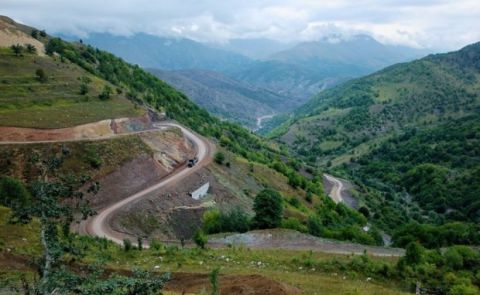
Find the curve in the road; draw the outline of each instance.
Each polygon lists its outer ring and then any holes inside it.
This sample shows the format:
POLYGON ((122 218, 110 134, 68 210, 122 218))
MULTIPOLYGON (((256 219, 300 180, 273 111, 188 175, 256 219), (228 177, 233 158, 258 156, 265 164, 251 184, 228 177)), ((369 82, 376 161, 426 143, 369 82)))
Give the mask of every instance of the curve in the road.
POLYGON ((87 233, 95 236, 104 237, 114 242, 119 244, 123 243, 123 239, 122 234, 114 231, 109 226, 109 219, 119 209, 146 196, 151 193, 164 187, 173 182, 178 181, 202 167, 210 161, 211 147, 207 141, 201 138, 191 131, 180 125, 173 123, 156 124, 155 127, 164 126, 168 126, 180 128, 184 135, 195 144, 197 151, 198 163, 194 166, 190 168, 184 167, 174 172, 154 185, 134 194, 129 197, 106 208, 105 208, 96 215, 86 221, 84 228, 87 233))

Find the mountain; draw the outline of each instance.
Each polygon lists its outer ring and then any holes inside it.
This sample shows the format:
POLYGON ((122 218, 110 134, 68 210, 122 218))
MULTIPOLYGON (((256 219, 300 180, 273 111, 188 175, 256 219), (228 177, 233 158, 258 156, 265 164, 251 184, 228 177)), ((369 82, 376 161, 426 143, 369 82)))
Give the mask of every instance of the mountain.
POLYGON ((229 51, 237 53, 248 57, 255 60, 261 60, 266 59, 270 56, 276 53, 289 49, 295 45, 294 43, 289 43, 281 42, 269 39, 261 38, 254 39, 231 39, 224 43, 213 43, 209 46, 220 48, 229 51))
POLYGON ((359 35, 346 39, 342 39, 330 37, 319 41, 303 42, 291 48, 275 53, 261 61, 253 64, 232 74, 233 77, 296 99, 300 105, 305 102, 313 95, 324 89, 352 78, 368 74, 385 67, 396 63, 411 60, 425 55, 429 51, 399 46, 393 46, 385 45, 366 35, 359 35))
POLYGON ((250 128, 256 125, 256 119, 264 115, 288 113, 305 103, 310 97, 322 90, 355 77, 372 72, 384 66, 409 59, 420 54, 418 50, 384 45, 367 36, 360 36, 347 40, 336 42, 325 40, 314 42, 307 42, 296 45, 265 39, 233 39, 223 44, 204 44, 188 39, 161 37, 144 34, 136 34, 129 37, 100 33, 93 33, 81 41, 114 53, 127 61, 144 67, 163 71, 162 77, 189 94, 196 102, 224 118, 234 120, 250 128), (263 105, 263 100, 283 101, 278 104, 263 105), (178 72, 167 75, 166 71, 189 71, 189 75, 183 72, 181 78, 178 72), (247 107, 248 113, 239 111, 238 106, 247 107), (261 59, 251 59, 241 54, 261 59), (224 81, 219 83, 213 80, 224 81))
MULTIPOLYGON (((183 38, 177 38, 161 37, 140 33, 129 37, 123 36, 117 36, 105 33, 92 33, 86 38, 81 39, 83 42, 107 51, 121 57, 127 61, 147 68, 158 68, 168 70, 191 69, 200 69, 224 72, 232 71, 251 63, 250 59, 242 55, 219 49, 210 47, 195 41, 183 38)), ((75 39, 70 36, 68 39, 75 39)))
MULTIPOLYGON (((313 165, 332 170, 356 181, 364 191, 364 200, 385 228, 392 228, 410 221, 441 223, 448 221, 478 222, 480 212, 478 202, 479 187, 478 179, 474 180, 480 168, 480 144, 478 140, 480 121, 480 42, 454 52, 432 55, 412 62, 394 65, 371 75, 351 81, 320 93, 297 111, 294 119, 276 131, 277 139, 286 143, 300 156, 313 165)), ((415 236, 411 231, 407 234, 415 236)))
POLYGON ((429 51, 420 49, 416 49, 403 46, 395 46, 382 44, 371 37, 367 35, 357 35, 346 39, 331 37, 325 38, 319 41, 303 42, 292 48, 272 55, 269 59, 298 64, 331 67, 335 64, 342 66, 355 66, 356 71, 352 71, 352 75, 363 75, 367 73, 381 69, 385 67, 399 62, 411 60, 426 55, 429 51))
POLYGON ((233 120, 252 129, 258 129, 257 119, 261 117, 270 115, 284 111, 286 109, 293 109, 292 101, 288 97, 283 97, 273 92, 262 89, 241 81, 236 80, 217 72, 201 70, 190 70, 168 71, 153 69, 149 69, 150 72, 162 80, 172 85, 187 95, 196 103, 210 112, 217 115, 222 118, 233 120))

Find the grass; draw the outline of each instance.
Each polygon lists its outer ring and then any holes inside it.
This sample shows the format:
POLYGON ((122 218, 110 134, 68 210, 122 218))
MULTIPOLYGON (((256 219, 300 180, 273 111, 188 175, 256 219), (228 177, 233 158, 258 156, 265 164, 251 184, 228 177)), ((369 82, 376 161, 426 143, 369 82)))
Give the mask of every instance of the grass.
POLYGON ((144 114, 144 109, 135 105, 125 97, 124 93, 114 92, 108 100, 103 101, 97 98, 107 84, 114 88, 111 84, 88 73, 75 64, 54 57, 31 55, 15 56, 4 49, 0 51, 0 125, 7 126, 45 128, 57 128, 68 127, 111 118, 128 117, 136 117, 144 114), (45 82, 38 81, 35 74, 38 69, 43 69, 48 78, 45 82), (84 95, 80 94, 80 86, 88 80, 88 92, 84 95))
MULTIPOLYGON (((355 258, 350 255, 339 255, 282 250, 254 250, 242 247, 234 247, 202 250, 194 248, 179 248, 160 244, 156 249, 124 251, 121 247, 110 242, 106 245, 93 238, 76 236, 75 243, 85 249, 85 257, 80 259, 79 263, 89 264, 100 261, 104 261, 106 267, 116 270, 123 270, 138 267, 148 270, 154 271, 156 266, 160 266, 160 271, 209 273, 216 268, 220 268, 221 274, 242 275, 259 274, 301 289, 304 294, 346 294, 365 295, 378 294, 393 295, 408 294, 397 287, 399 283, 375 278, 368 280, 366 276, 352 271, 331 270, 323 266, 334 260, 346 263, 355 258)), ((8 223, 9 209, 0 206, 0 249, 5 252, 8 247, 13 255, 26 255, 31 258, 40 256, 41 252, 39 237, 39 224, 35 220, 27 225, 13 225, 8 223)), ((24 268, 10 269, 0 272, 0 280, 18 277, 21 273, 28 272, 28 265, 24 268)), ((372 260, 392 265, 396 262, 396 258, 379 258, 371 257, 372 260)), ((66 256, 67 262, 74 257, 66 256)), ((0 263, 6 263, 3 259, 0 263)))

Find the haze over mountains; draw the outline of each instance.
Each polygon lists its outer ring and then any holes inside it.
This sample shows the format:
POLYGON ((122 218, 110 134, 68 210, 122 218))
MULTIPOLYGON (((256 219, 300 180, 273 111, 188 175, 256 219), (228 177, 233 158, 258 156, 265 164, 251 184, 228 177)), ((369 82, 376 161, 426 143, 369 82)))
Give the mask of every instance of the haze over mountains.
POLYGON ((367 35, 355 36, 344 40, 337 37, 326 38, 319 41, 291 44, 265 39, 234 39, 224 44, 203 44, 192 40, 140 34, 127 37, 101 33, 94 33, 83 39, 83 42, 111 52, 123 58, 127 61, 149 69, 179 89, 189 94, 195 102, 221 117, 234 120, 254 129, 258 117, 289 112, 302 105, 313 95, 322 90, 352 78, 367 74, 386 66, 399 62, 407 61, 424 55, 426 51, 412 48, 383 45, 367 35), (239 112, 239 106, 247 106, 248 112, 239 112), (207 79, 200 74, 208 71, 207 79))

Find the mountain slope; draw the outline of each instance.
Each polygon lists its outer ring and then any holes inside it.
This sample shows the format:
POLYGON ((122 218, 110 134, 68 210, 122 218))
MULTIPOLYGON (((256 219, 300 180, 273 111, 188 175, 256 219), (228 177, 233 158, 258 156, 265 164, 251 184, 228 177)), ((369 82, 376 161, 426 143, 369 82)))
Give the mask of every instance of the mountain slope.
MULTIPOLYGON (((127 61, 148 68, 156 68, 168 70, 191 69, 200 69, 227 72, 245 66, 253 61, 244 56, 223 50, 210 47, 188 39, 160 37, 144 34, 137 34, 129 37, 119 36, 103 33, 96 33, 90 35, 82 40, 83 42, 107 51, 121 57, 127 61)), ((71 36, 67 39, 73 39, 71 36)))
POLYGON ((256 123, 258 117, 274 114, 293 107, 290 98, 280 96, 272 92, 253 86, 241 81, 238 81, 216 72, 197 70, 166 71, 155 69, 148 69, 152 74, 172 85, 186 94, 196 103, 210 112, 223 118, 232 120, 238 122, 247 127, 254 129, 258 127, 256 123))
POLYGON ((384 67, 400 62, 409 60, 426 54, 426 50, 417 50, 412 48, 383 45, 371 37, 364 35, 359 35, 346 40, 330 39, 301 43, 291 48, 274 54, 265 59, 265 61, 255 63, 234 73, 235 78, 246 81, 257 86, 272 90, 282 94, 297 99, 299 105, 305 102, 313 95, 324 89, 349 79, 371 73, 384 67))
POLYGON ((127 99, 126 93, 122 92, 120 87, 116 91, 114 85, 96 76, 77 65, 63 58, 46 56, 43 42, 48 38, 37 35, 37 39, 33 38, 30 33, 33 30, 25 26, 19 26, 8 18, 2 17, 0 21, 0 64, 0 125, 6 126, 46 128, 55 128, 68 127, 106 119, 142 116, 146 111, 142 108, 138 108, 135 103, 127 99), (22 45, 24 49, 17 55, 9 48, 5 48, 18 44, 22 45), (100 94, 107 88, 112 89, 108 99, 100 99, 100 94), (27 52, 26 45, 35 45, 36 51, 27 52))
POLYGON ((354 65, 358 67, 358 72, 352 74, 362 74, 380 69, 398 62, 404 61, 425 55, 429 51, 400 46, 383 45, 368 35, 358 35, 345 40, 332 38, 309 42, 303 42, 292 48, 272 55, 269 59, 299 64, 315 64, 322 65, 322 63, 336 63, 340 65, 354 65))
POLYGON ((460 117, 475 113, 478 109, 479 103, 478 90, 480 86, 478 64, 479 44, 474 44, 456 52, 431 56, 409 63, 396 65, 369 76, 352 81, 321 93, 296 112, 296 118, 281 138, 299 150, 316 148, 317 156, 340 153, 361 143, 373 140, 409 126, 428 126, 453 117, 460 117), (319 153, 324 142, 335 142, 336 147, 325 148, 319 153))
POLYGON ((446 220, 478 221, 478 206, 475 202, 478 189, 478 181, 473 178, 479 168, 477 131, 480 120, 480 42, 454 52, 429 56, 413 62, 396 65, 366 77, 355 80, 321 93, 297 111, 295 119, 281 129, 277 130, 278 139, 288 143, 293 150, 311 164, 326 167, 333 166, 335 172, 343 174, 356 181, 364 188, 366 202, 386 228, 394 228, 413 219, 422 222, 442 223, 446 220))

